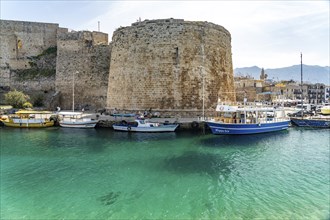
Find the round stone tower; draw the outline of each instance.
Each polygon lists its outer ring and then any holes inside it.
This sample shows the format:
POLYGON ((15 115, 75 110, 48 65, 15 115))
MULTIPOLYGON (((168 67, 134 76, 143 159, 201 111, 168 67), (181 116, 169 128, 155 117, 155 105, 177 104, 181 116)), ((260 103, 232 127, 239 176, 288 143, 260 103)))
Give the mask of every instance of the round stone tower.
POLYGON ((218 99, 235 101, 233 74, 231 46, 231 35, 224 27, 207 22, 193 22, 180 19, 166 19, 162 20, 147 20, 134 23, 128 27, 120 27, 114 32, 111 44, 111 54, 107 101, 107 109, 116 109, 120 111, 142 111, 151 109, 167 115, 176 116, 202 116, 203 108, 206 116, 214 112, 218 99))

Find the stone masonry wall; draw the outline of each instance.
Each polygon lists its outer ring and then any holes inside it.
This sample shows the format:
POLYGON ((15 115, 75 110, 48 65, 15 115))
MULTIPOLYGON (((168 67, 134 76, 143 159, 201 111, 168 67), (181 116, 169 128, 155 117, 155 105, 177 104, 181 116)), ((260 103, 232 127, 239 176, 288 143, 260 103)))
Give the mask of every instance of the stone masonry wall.
MULTIPOLYGON (((0 20, 0 83, 1 91, 7 92, 12 89, 16 89, 24 92, 30 95, 32 99, 31 102, 37 97, 43 99, 49 94, 53 92, 55 88, 56 45, 57 43, 57 32, 59 28, 57 24, 18 21, 0 20)), ((3 94, 0 94, 0 103, 4 103, 3 94)))
POLYGON ((108 92, 107 108, 112 109, 134 111, 142 111, 150 108, 155 111, 172 112, 179 112, 186 115, 191 115, 201 114, 203 103, 203 92, 204 96, 205 110, 211 112, 215 109, 218 98, 236 101, 234 93, 223 93, 227 91, 234 91, 233 73, 231 47, 231 37, 229 32, 221 26, 206 22, 191 22, 178 19, 167 19, 163 20, 146 20, 142 22, 133 23, 132 26, 119 28, 113 33, 111 55, 108 92))
POLYGON ((56 91, 61 92, 60 102, 59 104, 62 109, 72 109, 73 93, 73 75, 74 73, 75 101, 75 109, 81 110, 83 108, 86 110, 92 110, 105 107, 106 103, 110 58, 110 54, 108 42, 108 35, 104 33, 96 32, 80 31, 82 32, 74 32, 59 34, 57 46, 58 50, 57 58, 56 79, 56 91))

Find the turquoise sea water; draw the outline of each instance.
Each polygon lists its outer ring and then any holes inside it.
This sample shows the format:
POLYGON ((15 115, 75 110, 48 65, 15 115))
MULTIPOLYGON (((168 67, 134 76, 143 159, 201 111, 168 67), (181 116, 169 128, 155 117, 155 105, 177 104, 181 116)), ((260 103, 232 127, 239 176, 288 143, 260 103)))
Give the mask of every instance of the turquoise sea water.
POLYGON ((0 128, 1 154, 1 169, 0 196, 1 219, 329 219, 330 197, 329 130, 314 130, 291 128, 287 131, 265 134, 242 136, 216 136, 211 134, 191 133, 186 132, 149 134, 117 132, 106 129, 93 129, 89 130, 57 128, 37 129, 22 129, 0 128))

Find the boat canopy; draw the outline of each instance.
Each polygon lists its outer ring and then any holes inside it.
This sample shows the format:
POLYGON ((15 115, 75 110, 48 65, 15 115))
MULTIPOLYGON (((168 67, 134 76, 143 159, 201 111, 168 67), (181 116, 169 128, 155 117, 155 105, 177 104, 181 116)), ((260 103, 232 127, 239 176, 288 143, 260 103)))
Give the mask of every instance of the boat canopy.
POLYGON ((27 110, 18 110, 20 111, 16 111, 15 114, 53 114, 53 112, 49 111, 41 111, 27 110))
POLYGON ((216 108, 216 111, 225 112, 236 112, 238 108, 238 106, 222 105, 218 104, 216 108))
POLYGON ((60 111, 62 112, 58 112, 57 114, 65 116, 74 116, 81 115, 84 113, 80 112, 68 112, 60 111))
POLYGON ((216 111, 219 112, 231 112, 244 111, 248 111, 250 112, 255 111, 259 111, 259 112, 263 111, 264 112, 272 111, 276 110, 272 107, 262 107, 248 106, 244 106, 246 107, 240 106, 241 107, 236 106, 224 105, 218 104, 216 108, 216 111))

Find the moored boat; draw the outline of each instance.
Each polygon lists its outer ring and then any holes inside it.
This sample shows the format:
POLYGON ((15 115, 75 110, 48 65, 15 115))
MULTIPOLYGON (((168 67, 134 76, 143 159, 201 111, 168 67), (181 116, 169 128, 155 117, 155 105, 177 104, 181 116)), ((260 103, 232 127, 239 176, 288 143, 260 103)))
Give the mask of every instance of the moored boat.
MULTIPOLYGON (((312 114, 307 116, 304 111, 301 112, 299 116, 301 117, 296 117, 299 115, 291 115, 291 121, 293 125, 300 127, 320 128, 330 128, 330 115, 329 117, 326 115, 330 114, 330 109, 329 105, 326 105, 320 108, 321 112, 322 115, 316 115, 312 114)), ((302 60, 302 53, 301 55, 301 86, 302 88, 303 83, 302 60)), ((301 97, 301 106, 305 106, 303 104, 303 97, 301 97)), ((303 88, 300 90, 303 91, 303 88)))
POLYGON ((54 126, 54 120, 50 119, 53 114, 53 113, 49 111, 44 111, 24 110, 20 110, 15 113, 16 114, 9 115, 5 118, 2 119, 2 123, 6 126, 10 127, 27 128, 38 128, 49 127, 54 126))
POLYGON ((137 132, 174 132, 179 125, 180 124, 164 124, 160 123, 148 122, 147 120, 141 119, 135 119, 134 122, 128 122, 130 123, 125 122, 125 121, 118 124, 114 124, 113 126, 114 130, 120 131, 137 132))
POLYGON ((318 115, 317 116, 303 117, 292 117, 291 120, 292 124, 299 127, 303 127, 318 128, 330 128, 330 116, 326 116, 318 115))
POLYGON ((320 112, 321 110, 321 114, 326 115, 330 115, 330 105, 326 105, 322 107, 321 106, 320 112))
POLYGON ((278 131, 288 129, 290 120, 284 116, 284 113, 280 113, 279 110, 272 107, 253 107, 249 106, 245 107, 236 106, 232 106, 224 104, 218 104, 216 109, 217 113, 217 117, 213 119, 205 122, 210 128, 213 134, 253 134, 278 131))
POLYGON ((81 112, 58 112, 59 119, 59 123, 61 127, 72 128, 94 128, 96 125, 98 121, 91 118, 81 112))

